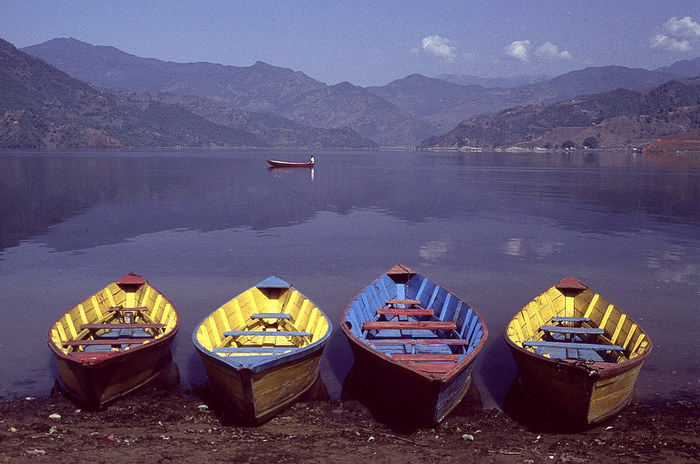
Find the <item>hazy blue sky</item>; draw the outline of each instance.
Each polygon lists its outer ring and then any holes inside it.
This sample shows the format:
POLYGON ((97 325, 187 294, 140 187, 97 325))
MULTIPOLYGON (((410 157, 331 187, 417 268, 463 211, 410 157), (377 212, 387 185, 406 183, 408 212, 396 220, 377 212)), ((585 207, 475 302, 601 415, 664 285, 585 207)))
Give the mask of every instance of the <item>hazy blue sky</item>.
POLYGON ((240 1, 0 0, 0 37, 20 48, 60 37, 71 37, 95 45, 109 45, 134 55, 178 62, 202 61, 248 67, 258 60, 299 71, 331 85, 344 81, 363 86, 381 85, 417 72, 432 77, 442 73, 468 74, 487 77, 542 73, 552 76, 589 66, 619 65, 651 69, 700 56, 700 0, 508 1, 428 1, 337 0, 319 1, 240 1))

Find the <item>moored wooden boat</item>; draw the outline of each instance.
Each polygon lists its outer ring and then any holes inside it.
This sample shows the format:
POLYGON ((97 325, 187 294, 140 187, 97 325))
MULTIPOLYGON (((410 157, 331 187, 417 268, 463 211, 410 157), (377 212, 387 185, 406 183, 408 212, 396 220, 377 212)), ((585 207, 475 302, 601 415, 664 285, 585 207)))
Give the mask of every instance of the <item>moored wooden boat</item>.
POLYGON ((505 339, 513 355, 524 387, 543 407, 571 424, 588 425, 598 423, 616 414, 631 400, 635 383, 643 363, 652 350, 652 342, 641 327, 617 307, 573 277, 567 277, 536 297, 515 315, 505 330, 505 339))
POLYGON ((349 302, 341 317, 341 327, 348 339, 355 358, 355 366, 362 380, 373 394, 416 423, 429 424, 438 423, 458 405, 465 395, 470 385, 474 360, 487 339, 487 329, 480 315, 465 302, 450 292, 406 266, 396 265, 368 285, 349 302))
POLYGON ((273 275, 232 299, 203 319, 193 332, 193 342, 203 361, 211 390, 244 421, 253 424, 264 422, 291 405, 314 384, 319 375, 319 366, 324 347, 332 330, 332 324, 323 312, 310 300, 285 281, 273 275))
POLYGON ((298 167, 312 168, 316 165, 312 157, 312 159, 306 162, 296 162, 276 160, 267 160, 265 161, 273 167, 298 167))
POLYGON ((179 327, 179 319, 175 308, 165 296, 138 275, 129 274, 103 288, 68 311, 48 329, 47 342, 56 360, 60 375, 60 382, 62 389, 89 408, 100 408, 112 401, 142 386, 160 374, 171 362, 170 347, 179 327))

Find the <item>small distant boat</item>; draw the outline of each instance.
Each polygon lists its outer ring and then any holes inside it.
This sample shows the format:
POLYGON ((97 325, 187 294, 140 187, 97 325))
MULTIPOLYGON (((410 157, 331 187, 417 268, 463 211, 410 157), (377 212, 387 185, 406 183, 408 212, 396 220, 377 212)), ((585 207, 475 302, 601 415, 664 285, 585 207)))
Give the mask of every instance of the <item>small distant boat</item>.
POLYGON ((618 413, 632 398, 634 385, 642 365, 652 351, 652 342, 641 327, 617 307, 573 277, 567 277, 536 297, 515 315, 506 328, 505 339, 515 360, 523 385, 528 393, 538 399, 544 409, 551 411, 572 423, 587 425, 598 423, 618 413))
POLYGON ((348 339, 356 361, 356 368, 365 384, 381 402, 388 403, 417 423, 435 424, 439 422, 456 407, 466 394, 471 382, 471 374, 474 360, 487 340, 487 329, 480 315, 470 306, 452 293, 403 265, 396 265, 373 281, 349 302, 342 315, 342 329, 348 339))
POLYGON ((323 350, 332 329, 332 324, 323 312, 310 300, 285 281, 273 276, 240 294, 207 316, 193 331, 193 342, 203 361, 212 391, 244 421, 254 424, 262 423, 293 404, 301 395, 311 388, 319 375, 319 366, 323 350))
POLYGON ((275 160, 267 160, 265 161, 273 167, 296 167, 313 168, 315 165, 315 161, 313 156, 306 162, 295 162, 275 160))
POLYGON ((48 329, 47 341, 58 365, 61 386, 69 394, 90 408, 100 408, 145 384, 160 374, 171 362, 170 347, 179 327, 179 319, 175 308, 165 296, 136 274, 129 274, 107 286, 69 310, 48 329))

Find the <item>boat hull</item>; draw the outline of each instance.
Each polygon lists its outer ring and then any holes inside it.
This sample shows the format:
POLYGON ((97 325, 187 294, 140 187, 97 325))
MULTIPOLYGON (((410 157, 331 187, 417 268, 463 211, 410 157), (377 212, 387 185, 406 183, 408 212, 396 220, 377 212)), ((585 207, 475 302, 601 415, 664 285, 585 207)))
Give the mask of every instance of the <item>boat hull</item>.
POLYGON ((378 401, 416 424, 431 425, 441 422, 464 398, 471 384, 471 375, 476 357, 485 344, 488 332, 480 316, 466 303, 451 293, 405 266, 396 265, 365 288, 350 302, 343 313, 341 327, 349 341, 355 360, 355 367, 361 380, 378 401), (380 327, 377 331, 365 330, 369 327, 380 327), (444 324, 455 325, 443 331, 444 324), (393 330, 395 322, 401 330, 393 330))
POLYGON ((165 296, 138 276, 130 274, 100 290, 67 312, 48 329, 47 342, 54 356, 59 372, 59 384, 66 393, 89 409, 99 409, 150 382, 168 367, 172 361, 171 346, 179 327, 179 318, 174 306, 165 296), (140 329, 140 339, 133 339, 133 329, 124 329, 114 308, 126 308, 139 308, 131 311, 129 317, 136 317, 135 312, 147 317, 151 325, 160 327, 156 335, 148 335, 144 329, 140 329), (99 340, 112 331, 122 333, 127 330, 131 335, 99 340), (91 324, 101 327, 95 331, 85 328, 91 324), (95 346, 88 343, 100 343, 95 346))
POLYGON ((315 165, 315 163, 305 162, 294 162, 275 160, 267 160, 265 161, 273 167, 286 167, 313 168, 315 165))
POLYGON ((448 378, 431 378, 384 359, 359 344, 351 342, 351 349, 355 359, 355 366, 364 385, 376 396, 389 399, 393 411, 400 411, 402 415, 419 424, 437 424, 456 408, 465 396, 471 385, 471 376, 473 368, 473 362, 464 366, 456 373, 448 378))
POLYGON ((603 377, 597 370, 593 371, 584 366, 558 362, 531 355, 516 347, 510 346, 523 387, 542 407, 570 423, 580 425, 592 425, 605 421, 620 412, 632 399, 634 386, 642 364, 618 370, 618 373, 606 372, 607 376, 603 377))
POLYGON ((206 371, 210 388, 221 401, 244 422, 255 425, 265 422, 292 405, 313 386, 319 375, 319 367, 324 345, 319 345, 317 349, 299 358, 256 369, 233 367, 215 356, 199 350, 206 371))
POLYGON ((652 349, 652 342, 641 327, 609 301, 593 291, 576 279, 569 277, 539 295, 515 315, 506 328, 505 339, 513 356, 523 388, 539 405, 567 423, 578 425, 591 425, 599 423, 615 415, 629 403, 633 396, 634 386, 642 366, 652 349), (564 343, 550 341, 552 331, 558 332, 552 321, 565 325, 563 331, 588 333, 586 342, 568 340, 564 343), (566 347, 558 352, 552 349, 566 347), (548 349, 546 343, 556 347, 548 349), (584 324, 572 328, 572 324, 584 324), (581 349, 575 346, 583 342, 581 349))
POLYGON ((244 422, 255 425, 266 421, 290 406, 312 387, 319 376, 319 368, 324 348, 332 330, 332 325, 324 313, 307 298, 282 279, 273 276, 240 294, 206 317, 193 331, 193 341, 206 369, 210 388, 221 401, 244 422))
POLYGON ((156 344, 138 349, 133 349, 128 355, 105 357, 101 359, 97 356, 84 356, 78 359, 66 357, 53 352, 60 375, 60 384, 63 390, 70 396, 92 409, 102 408, 122 397, 147 384, 163 372, 172 361, 171 352, 172 338, 156 344))

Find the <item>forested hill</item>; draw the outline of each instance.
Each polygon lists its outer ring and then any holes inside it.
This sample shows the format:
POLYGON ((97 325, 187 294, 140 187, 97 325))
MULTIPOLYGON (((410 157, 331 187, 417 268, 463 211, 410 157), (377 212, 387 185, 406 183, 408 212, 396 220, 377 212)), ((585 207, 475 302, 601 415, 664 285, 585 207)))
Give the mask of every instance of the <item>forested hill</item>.
POLYGON ((639 148, 661 137, 700 129, 700 78, 679 81, 672 81, 650 90, 643 91, 619 90, 577 98, 560 103, 518 106, 492 115, 476 117, 460 123, 456 128, 444 135, 430 138, 421 143, 420 149, 498 149, 518 147, 530 149, 539 148, 569 148, 585 146, 591 148, 639 148))

